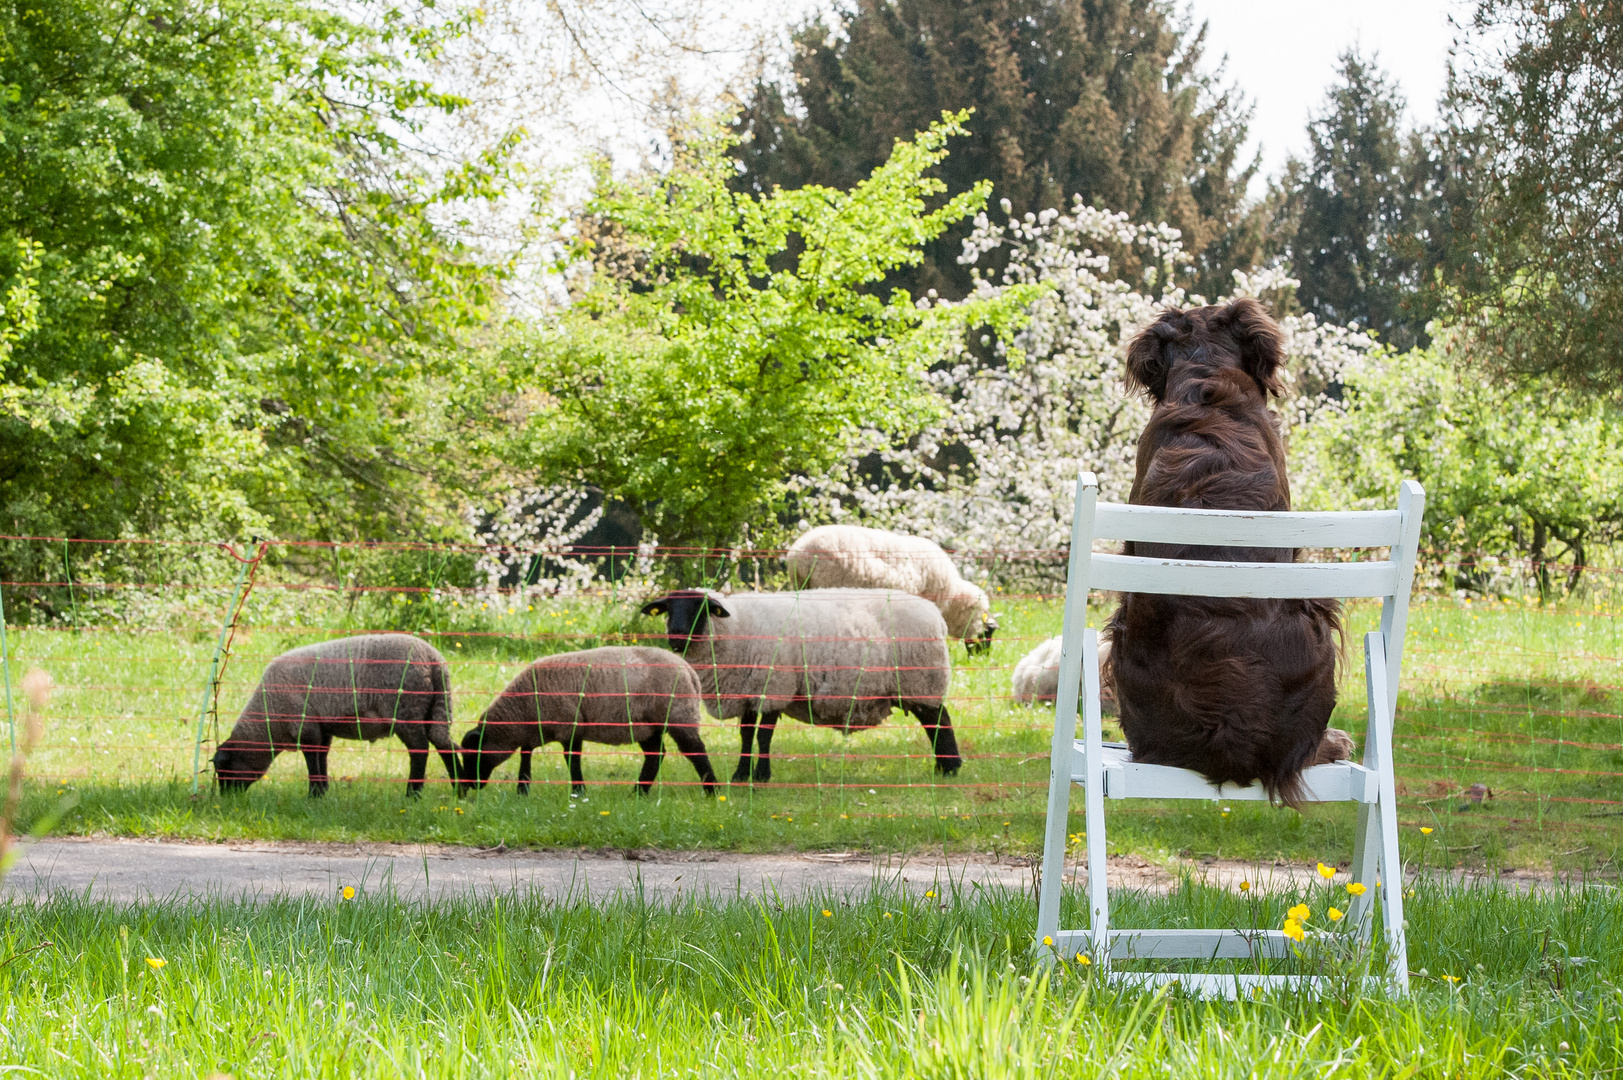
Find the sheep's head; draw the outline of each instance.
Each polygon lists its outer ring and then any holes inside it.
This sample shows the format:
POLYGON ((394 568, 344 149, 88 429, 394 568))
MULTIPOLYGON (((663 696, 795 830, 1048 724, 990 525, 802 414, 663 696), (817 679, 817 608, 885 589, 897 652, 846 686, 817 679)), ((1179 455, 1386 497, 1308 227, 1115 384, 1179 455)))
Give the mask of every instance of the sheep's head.
POLYGON ((267 745, 263 747, 229 739, 216 750, 212 760, 218 790, 222 793, 243 791, 266 774, 274 757, 272 750, 267 745))
POLYGON ((697 590, 678 590, 645 605, 640 609, 644 615, 663 614, 666 620, 667 646, 680 655, 686 656, 693 639, 707 634, 709 617, 726 618, 731 616, 720 596, 712 592, 697 590))
POLYGON ((465 734, 461 743, 463 752, 458 784, 460 792, 466 792, 484 787, 497 766, 511 756, 513 750, 498 751, 494 749, 484 750, 483 745, 486 735, 487 714, 481 717, 477 725, 465 734))
POLYGON ((995 633, 999 626, 994 614, 986 613, 972 621, 964 637, 964 644, 969 655, 974 656, 984 654, 990 651, 995 633))

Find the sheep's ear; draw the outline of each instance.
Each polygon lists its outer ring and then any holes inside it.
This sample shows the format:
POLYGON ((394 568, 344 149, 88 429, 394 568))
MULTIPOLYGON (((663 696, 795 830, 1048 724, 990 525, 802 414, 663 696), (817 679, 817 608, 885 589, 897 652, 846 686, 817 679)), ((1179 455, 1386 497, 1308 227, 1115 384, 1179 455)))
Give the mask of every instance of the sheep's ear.
POLYGON ((724 618, 731 617, 731 614, 723 604, 720 599, 713 595, 707 595, 705 598, 705 605, 706 609, 712 616, 724 618))
POLYGON ((1237 345, 1242 369, 1252 376, 1264 393, 1283 397, 1284 389, 1281 372, 1284 356, 1284 337, 1282 329, 1257 299, 1243 298, 1231 302, 1219 316, 1237 345))
POLYGON ((1153 323, 1141 330, 1132 340, 1127 351, 1125 380, 1129 388, 1146 391, 1156 402, 1164 401, 1169 365, 1166 354, 1168 343, 1187 333, 1187 316, 1180 310, 1170 310, 1165 312, 1153 323))
POLYGON ((667 596, 643 605, 640 610, 643 615, 663 614, 669 611, 670 607, 670 598, 667 596))

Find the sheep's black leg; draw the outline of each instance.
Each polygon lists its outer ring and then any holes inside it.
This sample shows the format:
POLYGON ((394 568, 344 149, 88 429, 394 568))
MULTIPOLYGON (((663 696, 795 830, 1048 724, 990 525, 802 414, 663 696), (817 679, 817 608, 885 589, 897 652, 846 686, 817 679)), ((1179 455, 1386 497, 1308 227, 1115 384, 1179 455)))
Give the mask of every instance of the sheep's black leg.
POLYGON ((740 719, 740 727, 741 749, 739 761, 731 780, 732 783, 743 783, 749 781, 751 760, 757 717, 753 709, 746 708, 740 719))
POLYGON ((407 794, 411 797, 420 797, 425 783, 428 749, 427 745, 413 746, 408 743, 407 748, 409 763, 409 774, 407 786, 407 794))
POLYGON ((436 741, 431 733, 430 739, 433 746, 444 764, 452 790, 459 790, 460 764, 456 746, 447 738, 436 741))
POLYGON ((301 742, 301 749, 306 760, 309 786, 308 792, 310 797, 322 797, 326 792, 328 787, 327 758, 330 743, 310 744, 301 742))
POLYGON ((935 755, 937 771, 945 775, 952 775, 958 772, 962 763, 948 711, 944 705, 920 704, 904 704, 904 708, 918 718, 935 755))
POLYGON ((646 795, 650 791, 652 783, 658 773, 664 754, 663 736, 657 732, 638 744, 644 752, 645 756, 637 784, 639 793, 646 795))
POLYGON ((667 729, 678 749, 695 768, 707 796, 714 795, 717 779, 713 770, 705 747, 696 729, 685 727, 674 727, 667 729))
POLYGON ((584 782, 581 763, 581 754, 584 738, 576 735, 566 746, 565 755, 569 770, 572 795, 584 795, 584 782))
POLYGON ((517 793, 521 795, 527 795, 531 779, 532 756, 533 748, 525 747, 520 749, 520 761, 518 774, 517 793))
POLYGON ((762 714, 757 727, 757 751, 753 774, 753 780, 758 783, 767 783, 771 778, 770 747, 780 712, 770 711, 762 714))

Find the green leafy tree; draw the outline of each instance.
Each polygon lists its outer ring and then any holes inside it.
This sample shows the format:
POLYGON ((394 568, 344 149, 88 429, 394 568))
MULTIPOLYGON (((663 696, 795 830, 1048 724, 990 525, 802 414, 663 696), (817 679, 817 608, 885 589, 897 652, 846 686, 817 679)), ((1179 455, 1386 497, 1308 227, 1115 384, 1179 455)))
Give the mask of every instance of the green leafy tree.
POLYGON ((366 24, 317 7, 271 0, 169 0, 117 5, 75 0, 0 5, 0 278, 32 295, 30 313, 0 360, 0 519, 8 532, 89 537, 170 533, 216 537, 251 531, 342 537, 428 528, 455 518, 428 461, 456 432, 435 435, 434 386, 458 378, 452 334, 483 319, 491 301, 492 270, 433 224, 461 201, 489 195, 504 182, 502 152, 432 174, 400 142, 430 113, 460 106, 404 73, 406 58, 432 50, 464 24, 424 13, 368 8, 366 24))
POLYGON ((1602 0, 1479 0, 1458 58, 1451 93, 1453 131, 1479 145, 1473 198, 1459 204, 1444 280, 1446 312, 1470 336, 1472 358, 1512 372, 1556 374, 1572 382, 1615 392, 1623 367, 1623 242, 1623 138, 1623 5, 1602 0))
POLYGON ((1458 587, 1486 590, 1499 585, 1494 570, 1529 570, 1544 596, 1575 586, 1586 562, 1623 537, 1623 410, 1599 397, 1524 380, 1487 380, 1457 357, 1458 340, 1447 339, 1442 350, 1378 351, 1355 363, 1345 375, 1345 409, 1323 411, 1293 434, 1291 451, 1304 509, 1388 508, 1402 478, 1417 478, 1427 490, 1424 543, 1428 557, 1452 564, 1458 587))
MULTIPOLYGON (((892 145, 948 110, 974 108, 969 137, 937 171, 951 193, 969 191, 980 179, 991 179, 993 199, 1007 199, 1016 214, 1070 209, 1077 193, 1089 204, 1126 212, 1133 221, 1164 221, 1180 229, 1209 295, 1228 291, 1231 268, 1252 266, 1261 237, 1259 218, 1248 209, 1244 191, 1257 165, 1239 161, 1249 115, 1236 93, 1201 67, 1205 31, 1177 18, 1172 4, 1155 0, 852 0, 828 22, 810 21, 795 34, 792 77, 756 86, 736 124, 741 188, 765 194, 775 185, 850 187, 887 159, 892 145)), ((963 296, 972 287, 968 269, 957 262, 967 224, 947 230, 930 242, 918 267, 891 276, 918 296, 931 287, 948 296, 963 296)))
POLYGON ((540 389, 529 423, 532 466, 547 483, 590 484, 631 506, 667 547, 713 547, 741 541, 746 523, 771 520, 795 476, 819 476, 850 451, 866 426, 901 432, 916 430, 936 414, 921 375, 968 321, 1006 326, 1036 290, 1027 288, 995 303, 918 307, 900 289, 884 297, 874 288, 893 269, 918 263, 924 243, 984 205, 988 184, 977 185, 932 210, 927 205, 945 186, 926 174, 946 157, 946 140, 963 132, 961 113, 893 146, 889 159, 846 192, 814 185, 758 195, 733 190, 732 140, 721 123, 702 126, 679 149, 670 172, 621 182, 602 170, 586 212, 582 255, 591 258, 591 276, 560 325, 509 349, 509 358, 540 389))
POLYGON ((1330 89, 1322 111, 1309 122, 1310 156, 1306 162, 1292 160, 1271 196, 1274 206, 1271 237, 1300 283, 1295 297, 1307 311, 1332 324, 1356 323, 1400 351, 1429 342, 1424 326, 1430 317, 1422 279, 1436 263, 1430 242, 1439 206, 1436 162, 1425 132, 1399 130, 1404 102, 1397 85, 1370 59, 1353 50, 1340 56, 1339 82, 1330 89))

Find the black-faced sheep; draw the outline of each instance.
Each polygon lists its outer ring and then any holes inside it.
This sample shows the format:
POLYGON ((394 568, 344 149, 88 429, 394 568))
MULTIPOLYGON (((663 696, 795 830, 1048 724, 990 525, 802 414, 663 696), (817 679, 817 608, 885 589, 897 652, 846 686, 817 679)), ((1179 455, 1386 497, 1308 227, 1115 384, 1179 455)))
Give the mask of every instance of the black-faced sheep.
POLYGON ((770 780, 770 746, 779 714, 849 732, 878 726, 898 706, 918 718, 934 751, 938 772, 955 774, 962 765, 944 698, 952 675, 945 625, 934 605, 912 594, 883 590, 820 589, 794 593, 743 593, 727 596, 684 589, 644 605, 644 614, 665 614, 669 646, 687 659, 699 676, 705 707, 718 718, 740 717, 741 755, 732 782, 770 780), (751 770, 752 745, 758 737, 758 750, 751 770))
POLYGON ((463 739, 463 789, 482 787, 496 768, 516 751, 521 755, 517 791, 526 794, 531 778, 531 753, 551 741, 564 745, 573 794, 584 791, 580 749, 585 741, 619 746, 636 742, 645 755, 637 790, 648 793, 664 755, 663 735, 668 734, 695 769, 708 796, 717 782, 698 729, 701 716, 699 678, 683 659, 658 648, 613 646, 547 656, 529 665, 512 680, 463 739))
POLYGON ((813 528, 796 540, 785 555, 794 588, 851 588, 900 590, 930 600, 939 610, 951 636, 964 640, 967 651, 972 655, 988 650, 997 627, 986 591, 963 578, 945 551, 929 539, 853 525, 827 525, 813 528))
POLYGON ((310 796, 324 795, 328 784, 327 756, 332 738, 378 740, 395 734, 408 749, 410 765, 408 794, 421 794, 430 746, 439 753, 453 782, 457 776, 457 751, 450 738, 451 704, 447 666, 444 657, 426 641, 404 634, 374 634, 331 640, 290 650, 270 661, 227 740, 219 746, 212 761, 220 791, 243 790, 263 776, 282 750, 299 750, 306 758, 310 796))

